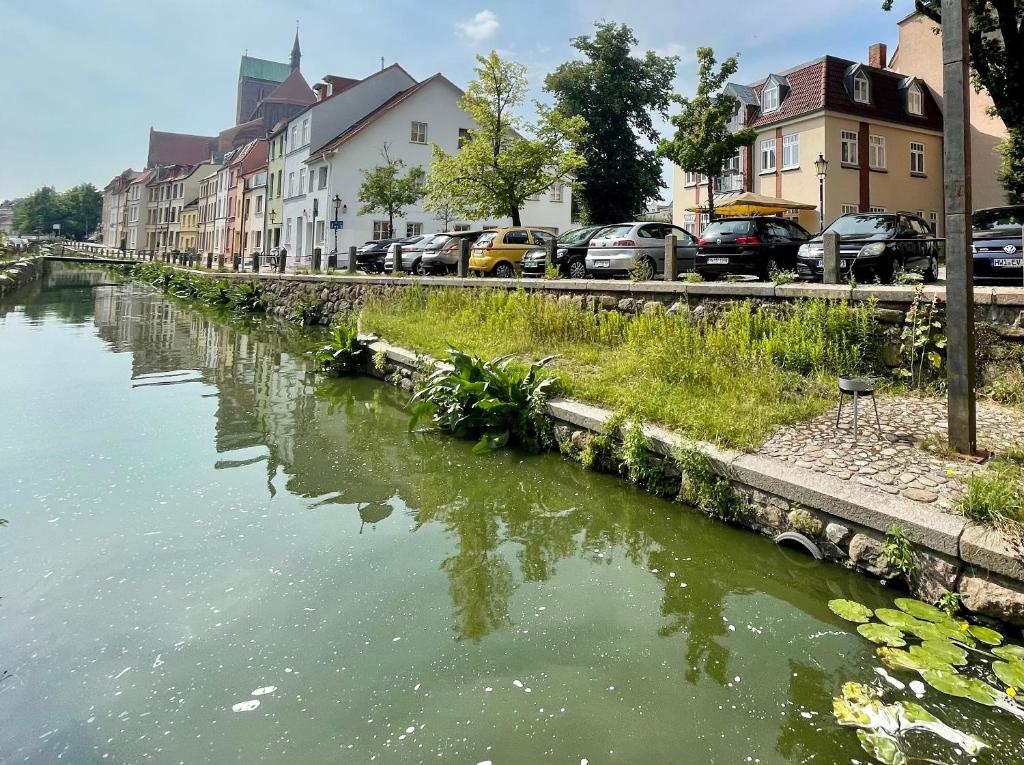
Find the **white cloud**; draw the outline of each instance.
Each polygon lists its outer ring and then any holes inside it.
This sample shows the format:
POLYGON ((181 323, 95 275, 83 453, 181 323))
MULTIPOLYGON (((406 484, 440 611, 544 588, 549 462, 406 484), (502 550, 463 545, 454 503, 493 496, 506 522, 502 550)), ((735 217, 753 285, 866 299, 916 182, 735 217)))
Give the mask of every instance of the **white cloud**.
POLYGON ((474 15, 471 20, 458 22, 456 26, 456 31, 461 37, 476 42, 480 42, 494 36, 500 28, 500 24, 495 14, 489 10, 483 10, 474 15))

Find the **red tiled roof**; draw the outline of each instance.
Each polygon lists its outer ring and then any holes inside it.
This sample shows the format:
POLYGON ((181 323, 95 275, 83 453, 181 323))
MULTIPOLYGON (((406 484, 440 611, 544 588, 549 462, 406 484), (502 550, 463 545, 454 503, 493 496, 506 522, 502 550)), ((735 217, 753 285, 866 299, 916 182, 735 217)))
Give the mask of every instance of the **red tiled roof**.
POLYGON ((319 148, 311 152, 307 163, 315 159, 314 155, 324 152, 334 150, 346 143, 367 127, 375 122, 387 113, 434 81, 442 81, 447 82, 458 90, 456 86, 439 73, 438 73, 396 94, 386 101, 376 109, 363 117, 343 132, 319 148))
POLYGON ((157 165, 198 164, 209 159, 217 146, 218 139, 215 137, 194 135, 157 131, 151 128, 147 164, 147 168, 157 165))
POLYGON ((331 96, 336 95, 358 84, 362 80, 351 78, 343 77, 332 75, 326 75, 322 78, 324 82, 329 83, 332 87, 332 91, 331 96))
MULTIPOLYGON (((859 119, 892 122, 938 131, 942 131, 942 113, 929 89, 922 84, 924 111, 922 116, 909 114, 905 105, 905 93, 901 92, 901 85, 906 79, 904 75, 863 65, 858 66, 870 80, 871 92, 871 104, 862 104, 854 101, 847 85, 847 72, 859 65, 853 61, 828 56, 782 74, 790 87, 778 109, 768 113, 755 112, 750 126, 760 128, 825 109, 849 115, 859 119)), ((753 87, 759 99, 766 83, 762 82, 753 87)))
POLYGON ((315 95, 305 79, 299 70, 294 70, 277 88, 264 98, 263 102, 292 104, 296 105, 307 106, 315 102, 315 95))

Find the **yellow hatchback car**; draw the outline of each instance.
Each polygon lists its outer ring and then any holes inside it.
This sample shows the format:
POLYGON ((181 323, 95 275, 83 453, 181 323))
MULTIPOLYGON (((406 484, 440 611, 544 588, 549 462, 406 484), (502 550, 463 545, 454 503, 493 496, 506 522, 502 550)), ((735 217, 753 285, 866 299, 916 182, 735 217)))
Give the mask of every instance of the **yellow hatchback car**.
POLYGON ((469 263, 469 269, 472 273, 510 279, 519 271, 520 263, 525 253, 530 250, 545 246, 547 242, 555 240, 555 236, 547 231, 522 227, 505 227, 483 233, 472 246, 469 263))

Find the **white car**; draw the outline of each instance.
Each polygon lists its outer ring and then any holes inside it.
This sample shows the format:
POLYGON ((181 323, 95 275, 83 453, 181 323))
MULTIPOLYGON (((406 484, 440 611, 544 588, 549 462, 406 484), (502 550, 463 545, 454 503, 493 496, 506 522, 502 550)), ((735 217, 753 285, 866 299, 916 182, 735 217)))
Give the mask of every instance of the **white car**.
POLYGON ((418 275, 422 274, 422 268, 420 262, 425 246, 433 239, 433 235, 419 235, 404 239, 389 245, 384 262, 384 272, 394 271, 396 245, 402 245, 402 271, 412 272, 418 275))

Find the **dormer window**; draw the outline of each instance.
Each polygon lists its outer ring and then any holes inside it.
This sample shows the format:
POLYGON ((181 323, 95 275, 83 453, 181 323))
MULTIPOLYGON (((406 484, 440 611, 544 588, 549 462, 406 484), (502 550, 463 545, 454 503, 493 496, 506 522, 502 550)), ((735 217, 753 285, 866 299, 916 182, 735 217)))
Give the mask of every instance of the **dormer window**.
POLYGON ((773 82, 765 88, 762 94, 762 110, 765 112, 770 112, 779 108, 780 102, 779 95, 780 97, 779 86, 773 82))
POLYGON ((862 72, 858 72, 853 79, 853 93, 855 102, 866 104, 870 103, 870 83, 868 77, 862 72))
POLYGON ((910 114, 919 116, 923 116, 923 93, 919 85, 915 83, 909 89, 907 93, 907 109, 910 114))

